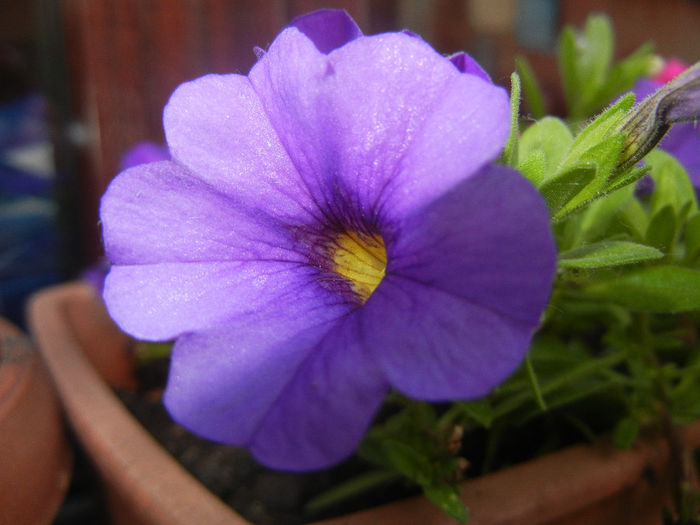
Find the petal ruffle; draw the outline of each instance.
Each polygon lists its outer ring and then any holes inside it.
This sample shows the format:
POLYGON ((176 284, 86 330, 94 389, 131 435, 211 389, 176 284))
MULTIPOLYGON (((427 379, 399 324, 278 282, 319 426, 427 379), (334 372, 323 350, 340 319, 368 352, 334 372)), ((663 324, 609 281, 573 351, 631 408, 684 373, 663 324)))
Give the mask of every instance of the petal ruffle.
POLYGON ((249 76, 276 131, 309 190, 321 207, 342 214, 338 207, 343 205, 358 215, 371 218, 382 212, 390 219, 424 205, 497 156, 507 136, 509 125, 507 96, 504 91, 472 75, 461 74, 451 63, 419 39, 397 33, 358 38, 326 55, 319 52, 310 40, 293 27, 282 32, 265 55, 252 69, 249 76), (441 145, 438 151, 428 151, 437 144, 441 145))
POLYGON ((204 262, 209 261, 258 260, 298 261, 303 260, 292 249, 292 240, 282 223, 259 209, 219 192, 199 179, 185 168, 173 162, 156 162, 135 167, 122 173, 112 181, 101 201, 100 212, 106 253, 112 264, 121 265, 174 262, 204 262))
POLYGON ((251 452, 262 462, 272 467, 290 470, 304 470, 325 468, 352 454, 371 422, 389 388, 388 384, 376 364, 359 344, 363 327, 358 315, 350 315, 331 331, 313 350, 275 402, 256 433, 250 446, 251 452))
POLYGON ((296 172, 269 121, 247 77, 239 75, 208 75, 179 86, 171 97, 164 111, 164 127, 169 148, 173 158, 184 164, 197 176, 221 193, 235 196, 239 201, 252 207, 265 201, 267 210, 281 217, 296 217, 304 210, 313 210, 308 192, 296 172))
POLYGON ((306 35, 315 45, 321 53, 327 54, 353 40, 362 36, 362 32, 354 20, 350 17, 346 11, 338 9, 320 9, 296 18, 289 24, 306 35))
POLYGON ((426 399, 468 398, 483 395, 505 378, 522 361, 548 299, 556 261, 556 253, 550 231, 549 217, 543 200, 529 182, 508 168, 495 167, 484 170, 403 223, 395 243, 390 247, 387 275, 361 311, 366 322, 365 337, 391 383, 409 395, 426 399))
POLYGON ((270 326, 274 326, 275 318, 286 311, 295 312, 300 316, 313 318, 323 311, 344 312, 350 308, 343 298, 318 286, 315 280, 318 276, 313 268, 285 263, 258 261, 234 262, 172 263, 127 266, 121 265, 113 266, 105 281, 104 298, 111 316, 122 329, 138 338, 149 340, 167 340, 191 331, 208 330, 222 323, 229 323, 232 317, 255 311, 266 312, 269 316, 270 326))
POLYGON ((207 438, 227 443, 249 446, 258 459, 271 467, 293 470, 306 470, 330 465, 350 454, 362 436, 388 388, 376 369, 362 354, 355 337, 352 316, 335 322, 329 321, 297 331, 304 322, 294 317, 272 329, 268 328, 264 316, 248 317, 236 320, 236 329, 225 328, 213 333, 188 335, 179 339, 174 351, 165 402, 175 419, 207 438))
POLYGON ((550 228, 549 216, 543 199, 532 185, 518 173, 506 167, 488 167, 421 211, 402 222, 395 243, 389 247, 387 274, 400 276, 444 291, 535 327, 547 303, 556 264, 556 250, 550 228))
POLYGON ((515 370, 525 356, 533 330, 531 325, 520 322, 446 291, 403 278, 387 277, 362 309, 364 343, 370 349, 391 385, 411 397, 436 401, 476 398, 486 394, 515 370))

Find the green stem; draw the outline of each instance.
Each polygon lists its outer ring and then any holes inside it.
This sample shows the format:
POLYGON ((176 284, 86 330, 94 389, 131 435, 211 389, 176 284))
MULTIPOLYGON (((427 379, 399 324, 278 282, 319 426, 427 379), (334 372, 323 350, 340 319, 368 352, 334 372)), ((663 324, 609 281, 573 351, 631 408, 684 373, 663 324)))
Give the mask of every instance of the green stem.
POLYGON ((517 167, 517 153, 519 130, 519 112, 521 93, 520 76, 515 72, 511 74, 511 94, 510 98, 511 120, 510 132, 509 137, 501 158, 502 162, 511 167, 517 167))
POLYGON ((542 411, 547 411, 547 406, 544 400, 537 377, 532 364, 531 358, 529 352, 525 359, 525 366, 530 384, 538 407, 542 411))
POLYGON ((313 498, 305 505, 304 510, 309 513, 315 513, 322 510, 363 493, 384 485, 400 480, 403 476, 397 472, 386 470, 375 470, 360 475, 330 489, 313 498))
MULTIPOLYGON (((619 362, 624 360, 625 356, 623 352, 619 352, 599 359, 589 361, 563 374, 558 376, 547 383, 541 388, 541 392, 546 395, 556 390, 581 379, 595 374, 602 370, 609 369, 619 362)), ((503 416, 509 413, 528 401, 531 396, 530 391, 523 391, 504 400, 494 409, 493 416, 494 420, 503 416)))

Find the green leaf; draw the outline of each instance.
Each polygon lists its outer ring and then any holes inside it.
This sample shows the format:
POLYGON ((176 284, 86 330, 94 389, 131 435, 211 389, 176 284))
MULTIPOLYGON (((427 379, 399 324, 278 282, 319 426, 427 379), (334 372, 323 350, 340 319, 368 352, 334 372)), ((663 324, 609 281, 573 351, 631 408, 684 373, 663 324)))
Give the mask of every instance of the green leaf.
POLYGON ((546 201, 550 212, 555 217, 559 211, 590 183, 593 181, 596 175, 596 166, 591 163, 580 163, 582 164, 572 166, 567 170, 553 178, 546 181, 540 188, 540 192, 546 201))
POLYGON ((700 309, 700 271, 676 266, 652 266, 629 272, 613 278, 593 283, 584 289, 587 293, 616 302, 634 311, 642 311, 662 313, 673 313, 700 309))
POLYGON ((614 44, 612 26, 608 18, 603 15, 590 15, 582 33, 578 35, 569 27, 564 29, 560 37, 558 49, 559 67, 570 117, 575 120, 580 120, 601 108, 599 101, 601 88, 608 76, 612 60, 614 44))
POLYGON ((614 46, 614 39, 612 25, 608 17, 603 15, 590 15, 587 20, 584 30, 581 56, 580 61, 580 79, 582 83, 583 98, 589 105, 590 111, 597 111, 597 107, 590 107, 590 103, 606 78, 612 62, 614 46))
POLYGON ((653 59, 651 45, 645 44, 625 59, 613 65, 614 43, 614 35, 611 22, 606 15, 590 15, 583 30, 579 35, 569 26, 562 31, 558 44, 558 64, 564 90, 569 116, 575 122, 585 119, 605 106, 615 96, 632 88, 637 79, 648 72, 653 59))
POLYGON ((385 455, 389 462, 398 472, 417 483, 421 485, 425 485, 430 484, 432 480, 431 473, 433 469, 429 458, 405 443, 394 439, 386 439, 383 443, 385 455))
POLYGON ((555 219, 571 212, 591 201, 605 195, 603 191, 609 176, 616 164, 624 144, 625 139, 622 134, 616 134, 605 139, 589 149, 581 156, 580 161, 595 164, 597 169, 594 179, 581 191, 576 194, 570 201, 565 204, 555 217, 555 219))
POLYGON ((576 137, 566 157, 562 163, 560 170, 573 163, 579 162, 582 156, 590 149, 607 138, 611 134, 611 130, 622 120, 627 112, 634 105, 635 96, 632 92, 620 98, 614 105, 613 105, 591 121, 576 137))
POLYGON ((533 152, 540 151, 545 155, 545 167, 547 179, 556 173, 561 161, 573 143, 573 136, 564 122, 554 117, 545 117, 525 130, 520 138, 519 147, 519 159, 528 159, 533 152))
POLYGON ((438 506, 449 515, 461 523, 465 523, 468 517, 468 513, 467 509, 460 499, 460 492, 457 486, 446 484, 423 486, 425 496, 438 506))
POLYGON ((560 254, 558 265, 565 268, 601 268, 642 262, 661 258, 665 255, 655 248, 626 241, 603 241, 573 249, 560 254))
POLYGON ((648 226, 645 237, 645 243, 655 247, 665 253, 670 253, 673 247, 677 230, 678 224, 677 218, 671 205, 666 205, 654 214, 648 226))
POLYGON ((651 169, 650 173, 655 182, 655 187, 651 199, 651 210, 653 215, 666 205, 672 206, 677 216, 683 221, 682 211, 693 214, 698 211, 698 207, 693 186, 683 166, 671 155, 661 150, 655 149, 646 156, 645 162, 651 169))
POLYGON ((633 185, 646 174, 649 172, 650 169, 647 165, 630 171, 621 172, 620 174, 614 173, 605 189, 606 193, 614 192, 624 187, 633 185))
MULTIPOLYGON (((677 387, 671 392, 672 408, 672 414, 674 422, 684 424, 690 423, 700 418, 700 364, 697 360, 684 366, 683 371, 683 376, 677 387)), ((687 343, 683 346, 687 349, 687 343)))
POLYGON ((625 137, 621 134, 616 134, 606 138, 587 150, 581 157, 581 161, 590 161, 596 163, 601 177, 607 178, 614 168, 620 155, 625 142, 625 137))
POLYGON ((692 261, 697 258, 697 257, 700 252, 700 214, 696 214, 690 218, 686 224, 685 229, 685 236, 686 258, 688 261, 692 261))
POLYGON ((510 110, 511 115, 510 132, 509 137, 502 155, 503 163, 516 168, 518 160, 519 115, 520 99, 521 90, 519 75, 515 72, 511 74, 510 110))
POLYGON ((651 43, 645 43, 623 60, 614 65, 603 85, 600 87, 594 104, 598 104, 602 106, 608 103, 612 98, 621 93, 632 89, 636 81, 641 77, 646 75, 651 68, 654 57, 652 54, 654 47, 651 43))
POLYGON ((613 192, 594 202, 581 214, 581 218, 574 235, 573 241, 567 246, 577 246, 585 242, 593 242, 598 240, 603 236, 610 226, 613 219, 619 212, 621 207, 634 196, 634 186, 628 186, 618 191, 613 192))
POLYGON ((562 31, 559 38, 557 55, 559 71, 569 112, 572 118, 586 118, 579 111, 575 111, 580 95, 579 81, 577 67, 577 61, 576 36, 574 30, 570 26, 566 26, 562 31))
POLYGON ((467 416, 486 428, 490 427, 494 417, 493 409, 488 398, 483 398, 478 400, 465 402, 458 402, 457 404, 459 407, 467 416))
POLYGON ((541 150, 535 150, 530 152, 526 159, 519 164, 518 170, 529 180, 536 186, 538 186, 543 182, 546 177, 546 160, 545 153, 541 150))
POLYGON ((612 439, 616 448, 624 450, 629 449, 633 446, 640 432, 640 425, 637 419, 632 417, 628 417, 620 420, 616 425, 612 434, 612 439))
MULTIPOLYGON (((598 375, 610 369, 625 358, 623 352, 594 359, 587 359, 581 362, 572 362, 571 366, 558 370, 556 374, 551 374, 547 380, 542 382, 542 392, 548 399, 553 392, 579 382, 598 375)), ((531 389, 525 388, 505 398, 494 405, 494 419, 505 417, 530 401, 534 401, 531 389)), ((538 368, 542 367, 538 363, 538 368)))
POLYGON ((546 110, 544 100, 538 79, 527 58, 523 55, 520 55, 515 58, 516 70, 520 77, 522 85, 522 89, 523 95, 532 116, 536 119, 540 119, 545 116, 546 110))
MULTIPOLYGON (((644 243, 648 226, 650 220, 647 212, 640 202, 636 198, 631 198, 622 203, 620 207, 619 213, 621 221, 626 227, 634 239, 644 243)), ((633 189, 630 185, 629 187, 633 189)))

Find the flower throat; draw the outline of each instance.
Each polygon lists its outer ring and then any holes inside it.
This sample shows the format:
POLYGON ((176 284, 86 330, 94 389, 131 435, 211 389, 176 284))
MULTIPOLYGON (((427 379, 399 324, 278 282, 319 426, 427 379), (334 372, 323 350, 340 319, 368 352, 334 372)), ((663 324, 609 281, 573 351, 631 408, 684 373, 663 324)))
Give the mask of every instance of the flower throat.
POLYGON ((347 230, 336 237, 331 247, 332 271, 347 280, 353 292, 361 299, 362 303, 366 302, 384 277, 387 263, 387 256, 384 242, 381 236, 377 235, 368 236, 347 230))

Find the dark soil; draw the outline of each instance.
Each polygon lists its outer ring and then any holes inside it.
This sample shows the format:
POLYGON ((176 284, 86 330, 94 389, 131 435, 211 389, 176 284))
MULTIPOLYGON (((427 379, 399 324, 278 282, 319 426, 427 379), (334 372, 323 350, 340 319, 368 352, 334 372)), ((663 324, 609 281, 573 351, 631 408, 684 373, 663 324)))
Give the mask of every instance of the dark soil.
POLYGON ((189 472, 238 513, 253 523, 267 525, 292 525, 342 514, 394 500, 413 493, 400 484, 383 490, 378 494, 364 495, 318 514, 311 514, 304 511, 304 504, 315 496, 334 486, 343 479, 347 479, 366 470, 368 466, 358 458, 352 458, 333 469, 303 474, 275 471, 260 465, 245 449, 213 443, 196 436, 173 421, 162 404, 161 395, 167 373, 168 359, 152 361, 139 370, 141 388, 136 392, 117 392, 127 407, 144 426, 189 472))

